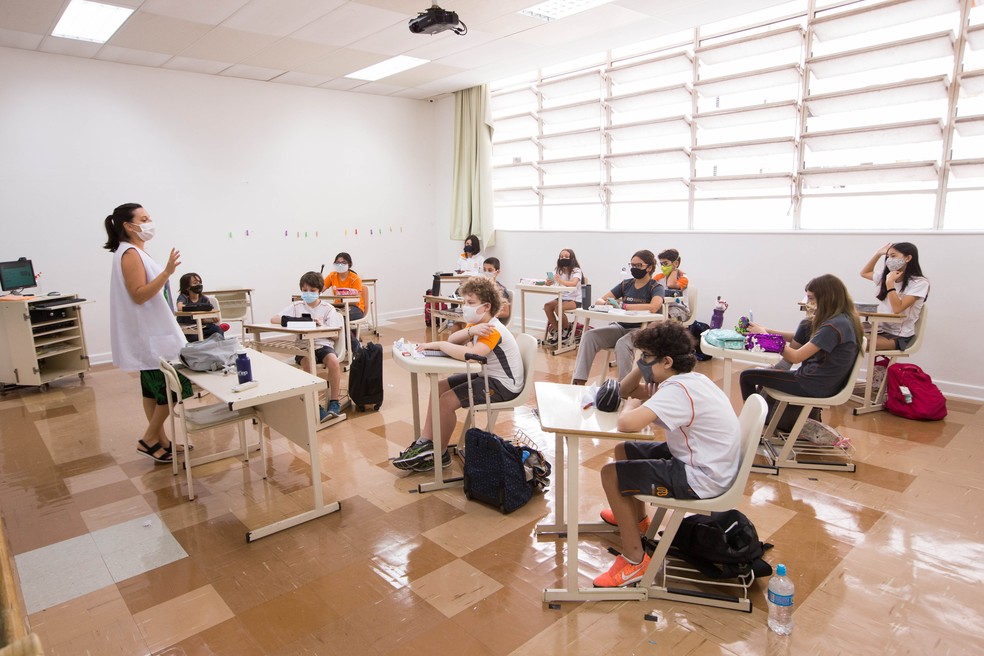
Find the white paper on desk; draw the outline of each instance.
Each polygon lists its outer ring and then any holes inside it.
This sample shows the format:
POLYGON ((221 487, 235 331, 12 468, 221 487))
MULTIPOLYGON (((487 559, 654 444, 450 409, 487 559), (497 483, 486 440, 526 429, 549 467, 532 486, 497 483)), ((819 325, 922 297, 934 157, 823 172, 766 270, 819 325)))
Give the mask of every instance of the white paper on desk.
POLYGON ((315 321, 290 321, 287 327, 294 329, 310 330, 319 328, 315 321))
POLYGON ((581 398, 581 405, 582 409, 586 409, 590 407, 594 407, 598 391, 598 386, 586 386, 581 398))
POLYGON ((403 338, 401 338, 394 343, 394 348, 398 351, 409 354, 410 357, 414 359, 421 359, 425 357, 425 355, 417 350, 417 344, 408 342, 403 338))
POLYGON ((599 312, 609 312, 612 308, 611 306, 606 304, 607 305, 593 305, 591 308, 592 311, 599 312))

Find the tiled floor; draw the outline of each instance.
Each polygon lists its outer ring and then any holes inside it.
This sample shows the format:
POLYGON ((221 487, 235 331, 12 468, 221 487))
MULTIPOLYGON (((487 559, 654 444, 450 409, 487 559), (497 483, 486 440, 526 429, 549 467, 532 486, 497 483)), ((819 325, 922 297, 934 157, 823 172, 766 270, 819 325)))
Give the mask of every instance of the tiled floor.
MULTIPOLYGON (((786 563, 797 585, 794 635, 784 640, 767 631, 763 582, 755 582, 752 614, 661 602, 566 604, 555 610, 540 602, 543 588, 556 585, 564 574, 564 543, 533 536, 533 526, 553 510, 542 496, 508 517, 465 499, 459 488, 421 495, 413 490, 428 475, 399 472, 387 462, 412 440, 408 376, 386 359, 386 400, 380 413, 359 414, 322 432, 323 485, 328 499, 342 499, 342 511, 247 545, 246 530, 305 508, 311 499, 308 454, 275 434, 265 482, 257 458, 247 467, 232 458, 196 468, 196 501, 187 502, 181 479, 134 452, 143 421, 136 377, 105 367, 95 369, 80 386, 77 380, 54 384, 48 392, 14 391, 0 398, 0 504, 32 624, 50 654, 477 654, 984 654, 984 518, 984 406, 952 399, 946 421, 920 424, 882 413, 856 418, 838 409, 825 418, 854 440, 859 465, 855 474, 783 470, 780 476, 751 475, 741 509, 755 522, 761 538, 775 544, 766 559, 786 563), (657 608, 664 621, 648 622, 642 616, 657 608)), ((584 585, 610 562, 607 539, 584 536, 580 572, 584 585)), ((537 380, 569 381, 574 354, 557 357, 537 356, 537 380)), ((581 509, 588 517, 601 507, 603 496, 597 474, 583 471, 581 509)), ((423 338, 423 325, 416 318, 386 326, 381 342, 423 338)), ((586 467, 597 470, 607 460, 610 443, 583 445, 586 467)), ((197 439, 201 454, 234 443, 232 429, 197 439)), ((721 365, 709 361, 697 369, 719 380, 721 365)), ((496 430, 511 433, 514 419, 506 413, 496 430)), ((532 432, 536 424, 527 413, 515 419, 532 432)), ((552 459, 553 440, 541 437, 540 444, 552 459)))

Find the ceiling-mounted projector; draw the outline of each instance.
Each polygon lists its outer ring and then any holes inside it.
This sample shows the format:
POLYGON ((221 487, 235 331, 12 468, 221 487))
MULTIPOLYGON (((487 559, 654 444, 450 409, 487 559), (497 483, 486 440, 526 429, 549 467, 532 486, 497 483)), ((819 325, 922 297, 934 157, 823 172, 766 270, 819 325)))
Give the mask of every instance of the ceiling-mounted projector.
POLYGON ((418 13, 417 17, 410 19, 408 24, 410 32, 420 34, 435 34, 446 30, 450 30, 457 34, 462 35, 467 34, 467 26, 460 21, 456 12, 441 9, 436 3, 426 10, 418 13))

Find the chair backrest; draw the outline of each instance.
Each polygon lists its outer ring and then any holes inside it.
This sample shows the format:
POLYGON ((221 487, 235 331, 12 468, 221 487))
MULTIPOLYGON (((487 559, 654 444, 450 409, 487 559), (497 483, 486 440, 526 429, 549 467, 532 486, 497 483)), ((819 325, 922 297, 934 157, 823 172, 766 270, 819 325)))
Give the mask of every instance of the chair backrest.
POLYGON ((537 340, 532 336, 524 333, 515 336, 524 368, 524 384, 522 390, 516 398, 506 402, 509 407, 517 407, 526 403, 533 389, 533 379, 535 371, 535 358, 537 351, 537 340))
MULTIPOLYGON (((505 296, 507 301, 511 307, 514 298, 513 291, 509 290, 505 290, 505 296)), ((503 325, 508 325, 511 319, 512 315, 512 311, 510 311, 510 315, 504 321, 500 319, 503 325)))
POLYGON ((721 502, 733 500, 732 507, 737 506, 743 493, 756 453, 764 428, 767 411, 767 405, 763 397, 758 394, 752 394, 745 402, 739 417, 739 430, 741 438, 741 452, 739 466, 735 481, 725 493, 715 499, 721 502))
MULTIPOLYGON (((159 368, 163 375, 166 383, 165 390, 169 411, 173 410, 174 406, 183 404, 183 400, 181 392, 182 388, 178 375, 172 364, 163 358, 159 358, 159 368)), ((174 412, 169 412, 173 423, 174 412)), ((183 422, 185 413, 181 412, 180 414, 183 422)))
POLYGON ((828 403, 832 406, 839 405, 847 402, 852 396, 860 370, 865 363, 868 340, 864 338, 862 344, 851 372, 847 377, 845 386, 835 395, 829 398, 828 403))
POLYGON ((926 323, 928 312, 928 305, 924 302, 914 326, 915 333, 914 340, 904 352, 907 356, 915 353, 921 348, 926 330, 926 323))
POLYGON ((698 306, 698 290, 696 284, 692 282, 689 282, 687 288, 687 300, 690 311, 690 317, 681 324, 685 326, 689 326, 696 321, 698 306))
POLYGON ((204 292, 209 296, 215 299, 220 306, 219 310, 222 320, 240 321, 246 318, 249 308, 249 299, 245 292, 227 291, 216 291, 204 292))

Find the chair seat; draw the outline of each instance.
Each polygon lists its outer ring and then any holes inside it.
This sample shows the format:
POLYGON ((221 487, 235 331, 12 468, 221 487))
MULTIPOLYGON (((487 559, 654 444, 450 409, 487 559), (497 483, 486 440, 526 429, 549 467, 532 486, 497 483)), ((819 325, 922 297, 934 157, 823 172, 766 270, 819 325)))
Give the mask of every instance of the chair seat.
POLYGON ((838 405, 845 401, 839 400, 843 393, 841 390, 836 396, 828 397, 804 397, 782 392, 769 388, 764 388, 768 395, 776 401, 785 402, 795 405, 825 406, 838 405))
POLYGON ((252 408, 229 410, 227 404, 219 403, 207 406, 192 408, 185 407, 186 414, 185 418, 190 429, 194 431, 206 429, 238 420, 247 420, 257 415, 252 408))

